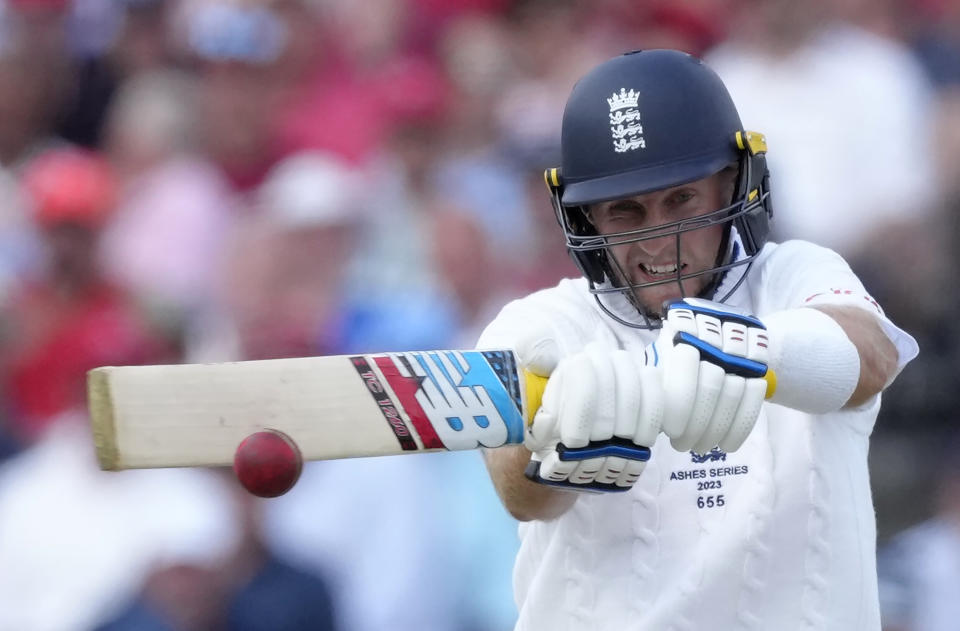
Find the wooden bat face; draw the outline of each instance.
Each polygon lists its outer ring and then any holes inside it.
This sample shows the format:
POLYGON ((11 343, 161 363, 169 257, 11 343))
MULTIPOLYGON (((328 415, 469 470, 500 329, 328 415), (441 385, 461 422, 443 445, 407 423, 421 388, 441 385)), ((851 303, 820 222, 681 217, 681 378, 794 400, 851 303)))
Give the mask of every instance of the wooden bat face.
POLYGON ((249 434, 267 428, 280 430, 294 439, 306 460, 313 460, 494 447, 522 442, 524 427, 536 412, 546 380, 521 370, 511 350, 440 351, 301 358, 208 364, 108 367, 93 369, 88 376, 88 399, 98 458, 102 469, 191 466, 229 466, 239 443, 249 434))

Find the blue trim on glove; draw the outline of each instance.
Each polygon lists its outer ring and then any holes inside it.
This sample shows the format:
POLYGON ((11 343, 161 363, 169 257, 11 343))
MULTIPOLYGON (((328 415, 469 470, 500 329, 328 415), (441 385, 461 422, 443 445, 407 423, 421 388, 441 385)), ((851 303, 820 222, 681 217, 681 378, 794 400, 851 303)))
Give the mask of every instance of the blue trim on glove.
POLYGON ((560 461, 579 461, 599 457, 614 456, 632 460, 645 462, 650 459, 651 453, 649 448, 637 445, 630 440, 619 438, 614 438, 609 440, 590 442, 586 447, 578 448, 568 448, 560 442, 557 447, 560 461))
POLYGON ((695 347, 700 353, 701 359, 721 367, 725 372, 747 378, 762 378, 766 373, 768 369, 766 364, 726 353, 712 345, 686 332, 677 332, 673 339, 674 345, 682 343, 695 347))

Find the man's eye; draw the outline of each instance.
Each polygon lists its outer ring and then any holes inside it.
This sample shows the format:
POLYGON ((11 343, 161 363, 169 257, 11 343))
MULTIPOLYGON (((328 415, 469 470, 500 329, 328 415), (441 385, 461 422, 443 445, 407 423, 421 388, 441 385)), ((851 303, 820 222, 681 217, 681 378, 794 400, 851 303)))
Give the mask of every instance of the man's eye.
POLYGON ((694 193, 690 191, 683 191, 675 194, 672 198, 673 204, 681 204, 693 199, 694 193))
POLYGON ((635 220, 641 213, 640 209, 625 207, 627 208, 611 208, 608 212, 609 219, 614 220, 635 220))

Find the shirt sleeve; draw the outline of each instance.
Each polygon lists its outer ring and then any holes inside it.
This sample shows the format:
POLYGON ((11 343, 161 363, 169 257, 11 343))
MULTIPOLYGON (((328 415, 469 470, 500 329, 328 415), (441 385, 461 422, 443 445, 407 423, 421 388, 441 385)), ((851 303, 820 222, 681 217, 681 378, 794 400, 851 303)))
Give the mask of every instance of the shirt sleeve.
POLYGON ((760 295, 766 299, 760 301, 767 313, 780 310, 825 305, 838 305, 859 308, 872 314, 898 351, 898 367, 894 377, 918 354, 919 348, 914 338, 898 327, 888 318, 879 304, 867 291, 844 259, 834 251, 808 242, 796 240, 779 244, 765 262, 760 277, 760 295))
POLYGON ((577 288, 576 281, 563 281, 559 286, 540 291, 507 304, 481 334, 476 345, 476 349, 497 349, 514 348, 519 340, 532 336, 554 339, 563 357, 577 352, 594 336, 590 332, 602 327, 599 317, 584 301, 577 288))

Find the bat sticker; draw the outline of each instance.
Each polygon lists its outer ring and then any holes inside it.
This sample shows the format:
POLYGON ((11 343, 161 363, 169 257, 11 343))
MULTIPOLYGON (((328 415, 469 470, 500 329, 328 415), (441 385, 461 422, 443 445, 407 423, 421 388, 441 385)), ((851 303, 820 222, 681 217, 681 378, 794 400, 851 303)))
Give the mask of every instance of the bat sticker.
POLYGON ((351 361, 373 397, 379 406, 380 410, 396 436, 403 450, 407 451, 419 449, 412 435, 409 428, 383 386, 377 375, 363 356, 352 356, 351 361))
POLYGON ((508 353, 471 351, 441 351, 437 352, 416 352, 371 356, 408 417, 426 449, 443 448, 454 450, 501 446, 508 443, 520 443, 523 437, 523 425, 519 378, 514 360, 508 353))

